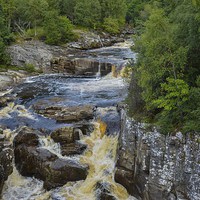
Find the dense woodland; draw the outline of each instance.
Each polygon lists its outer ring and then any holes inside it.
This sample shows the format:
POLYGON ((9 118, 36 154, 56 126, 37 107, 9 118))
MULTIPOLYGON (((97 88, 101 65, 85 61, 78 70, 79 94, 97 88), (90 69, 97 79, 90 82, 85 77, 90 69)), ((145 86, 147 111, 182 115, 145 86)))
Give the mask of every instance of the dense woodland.
POLYGON ((133 73, 131 78, 128 102, 130 113, 135 119, 156 124, 165 134, 172 131, 195 132, 200 132, 200 126, 200 63, 200 4, 199 0, 160 0, 155 1, 149 0, 8 0, 0 0, 0 64, 9 64, 9 58, 5 50, 6 46, 10 44, 19 38, 26 38, 31 37, 45 41, 48 44, 61 44, 78 38, 73 30, 77 28, 83 27, 98 31, 103 31, 113 34, 119 34, 123 27, 127 24, 131 25, 135 30, 134 43, 135 41, 134 51, 138 52, 137 62, 130 67, 133 73))

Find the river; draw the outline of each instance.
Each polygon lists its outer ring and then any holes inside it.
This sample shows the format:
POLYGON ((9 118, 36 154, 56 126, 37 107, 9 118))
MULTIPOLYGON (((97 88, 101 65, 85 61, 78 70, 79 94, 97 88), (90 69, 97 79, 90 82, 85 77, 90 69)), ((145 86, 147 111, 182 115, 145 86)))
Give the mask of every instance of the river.
MULTIPOLYGON (((59 143, 54 142, 48 134, 40 135, 40 148, 46 149, 59 157, 63 159, 70 159, 74 161, 88 166, 88 174, 85 180, 70 182, 60 187, 47 191, 43 189, 44 181, 31 177, 27 177, 21 176, 15 166, 13 172, 5 183, 2 195, 2 200, 47 200, 51 199, 56 200, 89 200, 102 199, 102 191, 108 195, 110 199, 127 200, 136 199, 129 195, 124 187, 115 182, 114 178, 118 137, 120 130, 120 118, 117 109, 117 105, 125 99, 127 92, 127 84, 119 75, 114 77, 112 72, 102 77, 100 68, 98 74, 94 77, 74 77, 61 74, 55 74, 41 75, 27 78, 19 85, 11 90, 9 94, 16 97, 14 102, 9 103, 8 106, 0 110, 0 118, 1 126, 6 127, 5 131, 11 142, 15 136, 18 129, 23 126, 27 126, 39 130, 45 130, 45 133, 49 133, 63 127, 70 126, 75 123, 66 121, 60 122, 54 118, 46 116, 36 111, 48 108, 72 107, 72 108, 88 106, 92 106, 95 113, 95 117, 88 122, 94 126, 92 133, 88 134, 79 133, 80 143, 87 145, 87 148, 82 155, 64 156, 61 153, 61 148, 59 143)), ((126 64, 129 59, 134 59, 135 55, 130 49, 130 42, 124 42, 110 47, 102 48, 88 51, 90 60, 94 59, 99 62, 109 62, 116 66, 117 70, 126 64), (92 54, 96 55, 93 58, 92 54)))

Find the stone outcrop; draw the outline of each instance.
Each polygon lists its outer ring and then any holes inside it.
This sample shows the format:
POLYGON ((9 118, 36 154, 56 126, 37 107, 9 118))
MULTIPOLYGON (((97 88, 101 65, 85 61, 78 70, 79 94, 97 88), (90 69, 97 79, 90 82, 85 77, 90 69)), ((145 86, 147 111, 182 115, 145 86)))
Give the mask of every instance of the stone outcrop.
POLYGON ((21 44, 17 44, 11 45, 8 49, 11 59, 11 63, 12 65, 21 66, 25 66, 26 64, 30 64, 34 65, 37 69, 44 69, 44 71, 48 71, 48 69, 50 66, 50 62, 53 57, 53 52, 57 50, 57 51, 62 52, 63 50, 62 48, 54 47, 52 47, 41 42, 37 41, 27 41, 21 44), (52 49, 55 48, 55 49, 52 53, 52 49))
POLYGON ((97 58, 97 54, 86 50, 110 46, 116 43, 120 43, 125 41, 124 39, 127 33, 129 33, 125 31, 121 36, 112 36, 108 34, 104 33, 99 34, 93 32, 89 32, 77 30, 77 35, 79 35, 79 39, 77 41, 66 44, 62 46, 54 46, 48 45, 43 42, 35 40, 29 40, 16 44, 9 46, 8 51, 10 55, 11 59, 11 64, 17 66, 23 66, 25 67, 31 64, 37 69, 46 73, 63 73, 73 75, 78 75, 91 76, 95 75, 99 70, 99 64, 101 67, 101 75, 108 74, 111 70, 112 63, 110 63, 107 61, 101 61, 97 58))
POLYGON ((103 182, 98 182, 96 185, 96 194, 97 200, 117 200, 111 193, 111 185, 110 187, 109 183, 103 182))
POLYGON ((0 132, 0 195, 1 197, 1 192, 5 181, 7 180, 8 176, 12 173, 13 169, 12 161, 13 159, 13 153, 12 146, 9 142, 5 141, 5 139, 4 135, 0 132))
POLYGON ((80 76, 96 76, 96 75, 99 71, 100 70, 101 75, 105 75, 111 72, 112 68, 112 63, 100 62, 94 59, 90 59, 86 57, 85 56, 87 55, 82 55, 83 57, 82 58, 80 56, 80 55, 76 55, 80 58, 72 58, 61 56, 63 57, 55 57, 55 58, 51 60, 51 66, 50 68, 52 72, 59 73, 66 73, 71 75, 80 76))
POLYGON ((64 156, 74 155, 78 154, 82 154, 83 152, 87 147, 88 146, 77 141, 80 140, 80 136, 78 131, 75 130, 78 130, 73 127, 63 127, 56 130, 51 133, 51 137, 55 142, 60 143, 61 149, 61 154, 64 156))
POLYGON ((20 72, 9 70, 6 72, 0 72, 0 91, 1 91, 5 90, 18 83, 25 77, 28 75, 24 72, 20 72))
POLYGON ((77 122, 79 121, 92 119, 94 114, 93 111, 93 106, 87 105, 82 106, 66 107, 61 107, 57 106, 51 107, 45 107, 45 108, 41 105, 35 105, 34 108, 38 114, 44 115, 46 117, 54 119, 58 121, 59 122, 77 122))
MULTIPOLYGON (((103 33, 99 34, 92 32, 88 32, 80 30, 78 30, 76 31, 79 36, 79 37, 78 41, 74 42, 70 42, 68 45, 69 47, 77 49, 85 50, 97 48, 108 46, 110 46, 114 44, 115 43, 119 42, 123 42, 125 36, 123 35, 120 36, 122 37, 116 36, 112 36, 109 34, 103 33)), ((124 34, 126 34, 125 31, 124 34)))
POLYGON ((118 151, 117 170, 115 176, 115 180, 125 186, 130 194, 139 198, 146 200, 156 200, 160 199, 165 200, 176 200, 185 199, 196 200, 200 199, 200 151, 199 136, 197 135, 188 134, 185 136, 180 133, 166 136, 161 134, 155 130, 149 131, 142 125, 128 119, 124 110, 122 110, 122 128, 120 138, 118 151))
POLYGON ((14 141, 14 147, 15 161, 16 167, 20 173, 24 176, 33 176, 40 179, 44 181, 44 188, 49 190, 50 189, 58 187, 63 185, 70 181, 76 181, 85 179, 87 175, 87 167, 79 164, 79 163, 71 160, 63 159, 59 158, 59 157, 48 150, 40 147, 39 142, 38 132, 34 130, 27 127, 23 127, 15 138, 14 141))

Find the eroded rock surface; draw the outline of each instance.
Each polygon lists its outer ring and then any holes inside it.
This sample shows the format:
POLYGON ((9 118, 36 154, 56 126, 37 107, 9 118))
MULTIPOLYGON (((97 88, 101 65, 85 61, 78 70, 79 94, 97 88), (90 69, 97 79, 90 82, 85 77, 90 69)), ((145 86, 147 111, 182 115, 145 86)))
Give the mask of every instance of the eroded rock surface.
POLYGON ((77 129, 73 127, 63 127, 61 128, 56 130, 51 133, 51 137, 55 142, 60 143, 61 147, 61 152, 63 156, 67 156, 71 155, 82 154, 83 152, 87 147, 88 146, 77 141, 80 140, 79 130, 78 132, 77 129))
POLYGON ((32 129, 25 127, 23 127, 19 132, 17 136, 15 137, 14 142, 15 149, 14 150, 16 167, 23 176, 33 176, 40 179, 44 181, 44 188, 49 189, 55 188, 61 186, 65 184, 69 181, 76 181, 85 179, 87 175, 87 167, 81 165, 77 162, 70 160, 62 159, 48 150, 40 147, 39 142, 38 132, 32 129))
POLYGON ((122 128, 120 137, 118 153, 117 170, 115 176, 116 181, 120 183, 126 187, 131 195, 147 200, 159 200, 157 199, 168 200, 187 199, 196 200, 200 199, 200 151, 199 136, 190 134, 183 136, 180 132, 175 135, 166 136, 161 134, 155 130, 151 131, 146 130, 143 125, 137 123, 127 118, 125 111, 122 111, 122 128))
POLYGON ((1 192, 3 188, 4 183, 7 179, 10 174, 12 173, 13 169, 12 163, 13 157, 13 153, 12 146, 9 142, 5 141, 5 139, 4 135, 0 132, 0 195, 1 197, 1 192))
POLYGON ((59 122, 77 122, 83 120, 88 120, 93 118, 93 106, 89 105, 80 106, 68 107, 61 107, 57 106, 51 107, 44 107, 41 105, 35 105, 34 108, 35 109, 37 113, 44 115, 46 117, 54 119, 58 121, 59 122))

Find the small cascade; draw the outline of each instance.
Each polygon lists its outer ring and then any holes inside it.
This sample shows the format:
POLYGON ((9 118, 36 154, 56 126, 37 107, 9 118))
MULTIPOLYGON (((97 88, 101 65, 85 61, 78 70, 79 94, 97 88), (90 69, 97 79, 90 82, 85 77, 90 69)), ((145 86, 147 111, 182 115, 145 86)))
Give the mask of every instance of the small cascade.
POLYGON ((41 137, 40 138, 40 143, 41 147, 46 149, 55 154, 59 157, 61 156, 61 150, 60 145, 59 143, 55 143, 51 137, 49 136, 45 137, 45 136, 41 137))
POLYGON ((119 200, 135 200, 134 197, 129 196, 125 188, 119 184, 114 181, 114 173, 116 157, 116 153, 118 140, 118 136, 109 136, 105 135, 106 124, 100 121, 95 123, 95 129, 91 135, 83 137, 82 142, 88 145, 88 148, 84 155, 80 156, 80 161, 84 164, 89 165, 89 170, 87 178, 83 181, 79 181, 75 183, 68 183, 64 186, 56 191, 55 190, 53 195, 59 199, 76 200, 85 199, 89 200, 93 200, 97 199, 98 192, 101 191, 97 187, 98 183, 105 183, 109 185, 111 189, 110 194, 114 197, 119 200))
POLYGON ((99 38, 100 44, 101 42, 101 47, 103 47, 104 46, 100 36, 98 36, 99 38))
POLYGON ((45 192, 43 188, 43 182, 39 180, 34 178, 26 177, 21 176, 15 167, 14 166, 13 172, 9 177, 7 181, 5 182, 2 194, 2 199, 5 200, 34 200, 38 199, 35 197, 38 196, 45 192))
POLYGON ((96 79, 100 79, 101 77, 101 63, 99 61, 98 68, 98 72, 96 74, 96 79))

